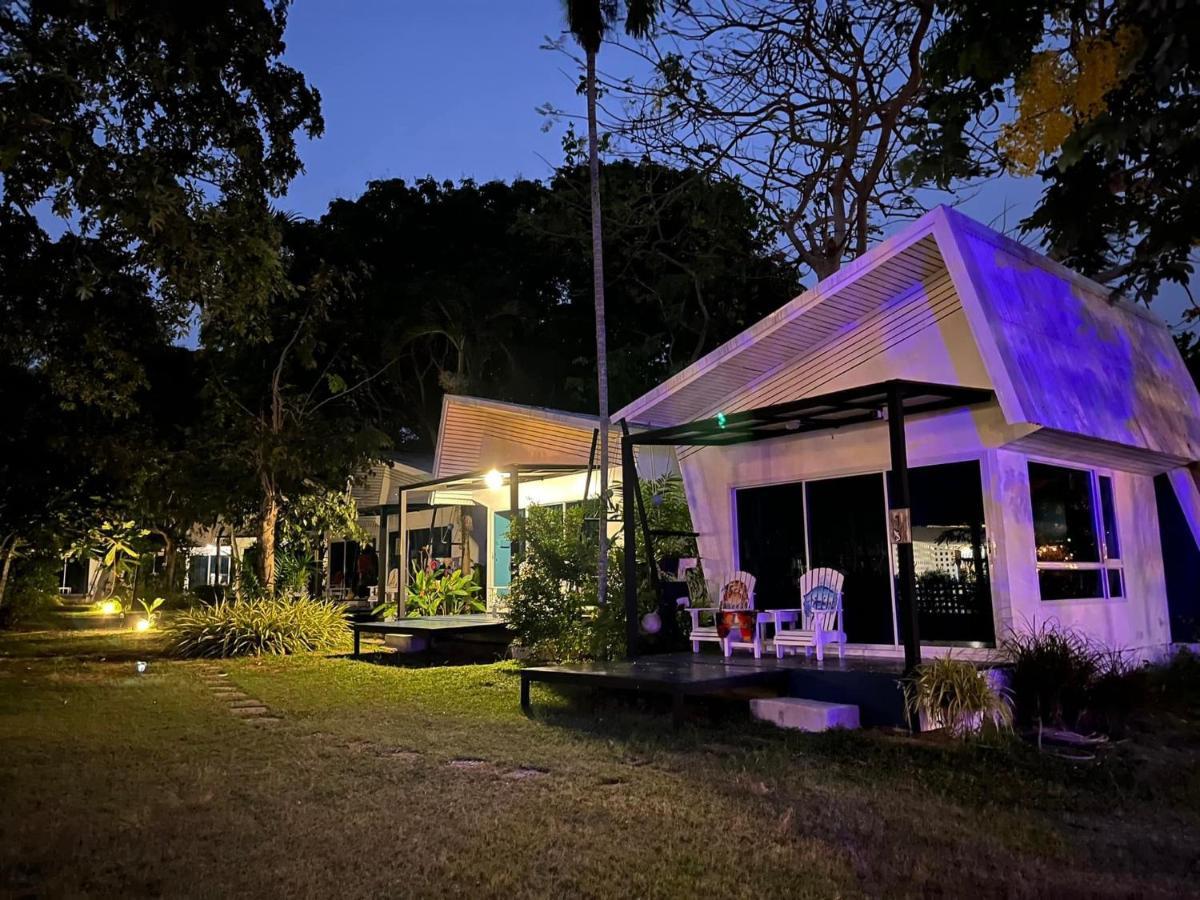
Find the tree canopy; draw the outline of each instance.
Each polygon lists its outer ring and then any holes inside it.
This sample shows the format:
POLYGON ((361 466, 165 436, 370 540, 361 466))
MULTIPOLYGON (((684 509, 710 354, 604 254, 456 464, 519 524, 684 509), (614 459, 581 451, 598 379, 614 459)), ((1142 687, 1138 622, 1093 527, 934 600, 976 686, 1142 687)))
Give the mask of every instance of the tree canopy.
MULTIPOLYGON (((588 176, 584 166, 570 166, 546 183, 520 180, 510 183, 372 181, 360 199, 335 201, 318 225, 320 250, 313 250, 337 268, 360 267, 355 315, 334 326, 379 364, 398 357, 387 377, 374 386, 373 397, 397 414, 387 428, 393 440, 432 442, 445 390, 588 412, 595 400, 588 176)), ((691 362, 794 295, 799 288, 795 272, 774 250, 774 237, 751 196, 733 184, 650 163, 617 162, 601 169, 606 230, 608 327, 611 339, 623 351, 611 361, 614 403, 622 404, 691 362)))
MULTIPOLYGON (((1027 0, 999 5, 958 0, 939 0, 946 24, 925 55, 926 81, 922 101, 929 114, 910 162, 916 174, 948 185, 956 179, 1006 170, 1021 174, 1037 170, 1046 187, 1038 206, 1021 224, 1026 231, 1043 234, 1049 252, 1065 264, 1147 302, 1165 280, 1185 284, 1195 269, 1192 258, 1200 233, 1200 8, 1171 0, 1113 0, 1097 3, 1027 0)), ((1200 308, 1192 307, 1191 318, 1200 317, 1200 308)))

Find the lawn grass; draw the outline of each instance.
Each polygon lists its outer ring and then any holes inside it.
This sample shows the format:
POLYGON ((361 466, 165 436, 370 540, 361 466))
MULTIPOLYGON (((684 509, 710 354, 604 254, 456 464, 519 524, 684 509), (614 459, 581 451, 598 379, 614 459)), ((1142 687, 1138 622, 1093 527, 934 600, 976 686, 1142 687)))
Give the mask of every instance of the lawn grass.
POLYGON ((0 636, 0 886, 14 894, 228 895, 617 896, 993 895, 1016 894, 1178 896, 1196 892, 1200 865, 1200 734, 1193 707, 1158 715, 1098 765, 1074 766, 1016 746, 955 745, 874 732, 803 735, 778 732, 747 719, 743 704, 714 705, 675 734, 653 703, 642 707, 534 686, 536 716, 521 716, 514 664, 414 668, 319 655, 222 661, 227 683, 266 704, 281 721, 254 724, 235 719, 205 683, 205 664, 159 659, 153 635, 51 633, 0 636))

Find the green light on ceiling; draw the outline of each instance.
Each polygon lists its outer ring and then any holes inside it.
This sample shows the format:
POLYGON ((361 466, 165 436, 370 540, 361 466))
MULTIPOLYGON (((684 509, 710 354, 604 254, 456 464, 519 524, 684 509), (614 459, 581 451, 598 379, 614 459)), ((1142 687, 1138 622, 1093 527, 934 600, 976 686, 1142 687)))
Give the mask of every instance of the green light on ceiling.
POLYGON ((718 412, 716 416, 716 422, 719 428, 725 429, 727 421, 726 414, 723 412, 718 412))

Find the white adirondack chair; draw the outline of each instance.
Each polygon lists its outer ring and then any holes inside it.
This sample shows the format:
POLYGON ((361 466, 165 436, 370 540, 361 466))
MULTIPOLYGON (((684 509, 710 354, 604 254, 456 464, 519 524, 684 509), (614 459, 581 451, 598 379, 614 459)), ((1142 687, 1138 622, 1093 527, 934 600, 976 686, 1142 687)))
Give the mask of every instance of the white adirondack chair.
POLYGON ((844 577, 842 573, 830 568, 815 568, 804 574, 799 583, 802 605, 801 609, 780 609, 771 611, 774 627, 774 645, 777 658, 782 659, 787 651, 794 653, 803 648, 807 657, 815 647, 817 659, 823 662, 825 645, 832 643, 837 644, 839 658, 843 658, 846 639, 843 624, 843 606, 842 602, 844 577))
MULTIPOLYGON (((755 601, 754 588, 757 577, 744 571, 736 571, 722 582, 719 612, 755 612, 755 601), (730 605, 726 600, 726 589, 732 582, 738 582, 745 586, 746 606, 730 605)), ((753 635, 750 641, 737 640, 730 634, 721 640, 724 657, 731 657, 733 649, 750 649, 756 659, 762 657, 762 631, 759 616, 753 615, 753 635)))

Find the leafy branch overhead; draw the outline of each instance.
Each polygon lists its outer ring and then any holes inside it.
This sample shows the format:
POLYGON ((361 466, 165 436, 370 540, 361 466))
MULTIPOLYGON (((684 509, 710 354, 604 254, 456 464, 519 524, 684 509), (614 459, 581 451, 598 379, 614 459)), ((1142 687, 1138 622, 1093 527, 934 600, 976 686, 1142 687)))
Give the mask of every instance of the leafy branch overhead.
POLYGON ((933 2, 798 4, 785 0, 679 3, 646 40, 628 48, 652 74, 641 78, 607 78, 608 123, 633 151, 738 181, 768 212, 791 256, 821 279, 837 271, 843 260, 863 254, 883 224, 919 211, 913 183, 897 167, 921 117, 914 102, 922 81, 921 55, 933 21, 933 2))
MULTIPOLYGON (((1039 173, 1046 188, 1035 211, 1022 222, 1024 231, 1043 235, 1050 252, 1062 262, 1143 301, 1151 301, 1164 281, 1186 285, 1194 270, 1194 250, 1200 238, 1200 24, 1195 5, 1164 0, 1121 0, 1083 4, 1049 0, 1026 0, 1001 6, 964 0, 941 0, 938 8, 946 23, 924 57, 928 76, 921 101, 929 113, 908 166, 916 178, 930 178, 945 186, 959 179, 1003 171, 1039 173)), ((1200 317, 1194 302, 1189 317, 1200 317)))

